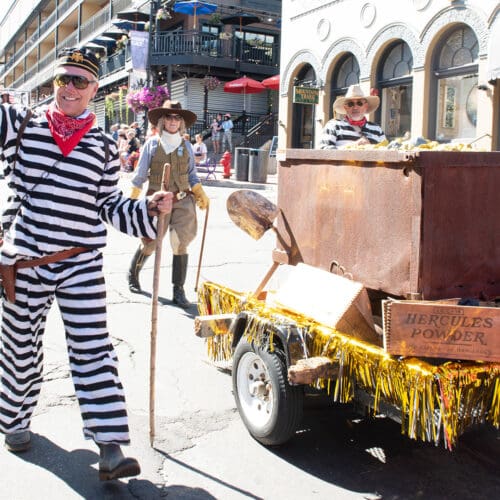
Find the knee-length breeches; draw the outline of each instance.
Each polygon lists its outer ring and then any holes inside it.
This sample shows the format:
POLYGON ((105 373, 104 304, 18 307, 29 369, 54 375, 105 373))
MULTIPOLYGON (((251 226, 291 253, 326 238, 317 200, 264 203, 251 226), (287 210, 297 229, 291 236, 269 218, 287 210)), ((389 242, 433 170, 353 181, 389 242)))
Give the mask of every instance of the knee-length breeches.
POLYGON ((83 421, 84 436, 100 443, 129 444, 129 434, 124 392, 118 375, 117 358, 107 330, 106 307, 106 291, 102 267, 103 261, 101 252, 89 251, 60 262, 38 267, 18 270, 16 282, 16 302, 12 304, 3 299, 3 313, 0 338, 0 431, 8 433, 29 428, 31 416, 38 401, 42 379, 43 361, 42 340, 48 312, 55 298, 60 310, 64 326, 71 373, 83 421))
MULTIPOLYGON (((171 213, 166 215, 166 221, 165 228, 168 228, 170 233, 170 244, 174 255, 183 255, 187 253, 188 245, 192 242, 196 235, 197 231, 197 220, 194 196, 189 195, 179 201, 175 202, 171 213)), ((143 254, 148 255, 154 253, 156 244, 155 240, 142 241, 143 246, 142 250, 143 254)))

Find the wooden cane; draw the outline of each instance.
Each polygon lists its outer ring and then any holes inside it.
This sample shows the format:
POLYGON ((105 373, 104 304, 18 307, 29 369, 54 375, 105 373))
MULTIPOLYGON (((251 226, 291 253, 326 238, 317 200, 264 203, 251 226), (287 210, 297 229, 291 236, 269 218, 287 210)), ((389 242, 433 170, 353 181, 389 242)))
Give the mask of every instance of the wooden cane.
POLYGON ((197 292, 198 286, 201 267, 203 254, 204 250, 204 246, 206 234, 207 226, 209 211, 209 205, 207 205, 206 210, 202 238, 200 252, 199 256, 197 273, 194 291, 197 292))
MULTIPOLYGON (((150 385, 149 404, 150 444, 153 448, 155 433, 155 379, 156 357, 156 343, 157 331, 158 309, 158 294, 161 263, 162 243, 165 231, 165 224, 166 214, 162 213, 158 214, 157 235, 155 247, 155 252, 151 316, 150 354, 150 385)), ((163 169, 161 189, 167 191, 169 183, 171 166, 165 162, 163 169)))

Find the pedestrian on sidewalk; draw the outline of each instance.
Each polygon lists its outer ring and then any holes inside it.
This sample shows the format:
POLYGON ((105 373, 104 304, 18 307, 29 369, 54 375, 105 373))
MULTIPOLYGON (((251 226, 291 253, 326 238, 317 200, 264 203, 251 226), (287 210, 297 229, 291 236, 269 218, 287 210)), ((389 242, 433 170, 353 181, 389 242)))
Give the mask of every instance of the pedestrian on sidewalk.
POLYGON ((214 153, 216 155, 220 154, 221 140, 221 133, 222 127, 221 129, 222 115, 218 114, 214 118, 210 126, 211 132, 211 137, 214 153))
POLYGON ((223 131, 222 142, 222 150, 232 152, 232 134, 233 124, 230 113, 226 113, 224 116, 224 119, 221 126, 223 131))
POLYGON ((193 147, 195 162, 195 166, 202 166, 206 165, 207 159, 207 148, 203 141, 203 138, 201 134, 195 134, 195 143, 193 147))
POLYGON ((120 164, 116 143, 96 125, 96 116, 87 108, 98 89, 99 62, 94 55, 84 50, 71 48, 62 51, 57 60, 53 86, 54 100, 45 113, 31 115, 28 109, 20 105, 0 104, 0 147, 7 163, 6 174, 11 192, 2 219, 4 238, 0 256, 3 281, 0 345, 0 432, 5 433, 5 447, 12 452, 26 451, 31 445, 30 423, 40 394, 43 369, 43 337, 47 316, 53 301, 57 301, 65 329, 70 369, 82 417, 84 438, 94 440, 100 450, 99 479, 108 480, 137 475, 141 471, 137 460, 123 456, 121 445, 130 445, 128 421, 124 392, 118 373, 118 360, 107 329, 106 292, 101 249, 106 245, 106 223, 134 237, 156 238, 156 214, 170 212, 172 205, 172 193, 159 192, 146 199, 138 201, 125 198, 118 187, 120 164))
MULTIPOLYGON (((173 255, 172 268, 173 303, 186 310, 191 305, 186 297, 184 289, 188 263, 188 247, 197 234, 197 223, 195 203, 202 210, 208 209, 209 199, 203 189, 196 172, 192 144, 183 138, 186 129, 196 122, 196 113, 183 109, 178 101, 166 100, 162 107, 151 109, 148 113, 148 119, 158 130, 158 134, 151 137, 144 143, 132 183, 131 197, 135 199, 139 197, 143 185, 149 178, 148 193, 160 187, 163 167, 167 162, 171 167, 170 179, 168 189, 175 194, 172 212, 167 218, 165 226, 169 228, 170 240, 173 255)), ((154 251, 157 244, 154 240, 143 239, 131 262, 128 275, 129 288, 132 293, 142 293, 139 281, 139 274, 143 267, 145 261, 154 251)))

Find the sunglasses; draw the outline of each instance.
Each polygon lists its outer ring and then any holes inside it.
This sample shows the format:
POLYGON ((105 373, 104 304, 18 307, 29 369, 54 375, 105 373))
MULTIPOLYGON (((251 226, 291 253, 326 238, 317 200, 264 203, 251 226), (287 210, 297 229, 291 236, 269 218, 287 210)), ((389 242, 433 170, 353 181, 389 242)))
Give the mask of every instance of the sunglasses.
POLYGON ((368 101, 363 101, 357 100, 359 101, 350 101, 346 103, 345 102, 345 106, 351 108, 355 106, 360 107, 361 107, 368 101))
POLYGON ((168 120, 179 121, 183 118, 179 115, 166 115, 165 119, 168 120))
POLYGON ((65 74, 64 74, 54 76, 54 82, 58 87, 62 87, 66 86, 71 82, 76 89, 83 90, 87 88, 90 83, 97 83, 97 80, 90 80, 82 76, 65 74))

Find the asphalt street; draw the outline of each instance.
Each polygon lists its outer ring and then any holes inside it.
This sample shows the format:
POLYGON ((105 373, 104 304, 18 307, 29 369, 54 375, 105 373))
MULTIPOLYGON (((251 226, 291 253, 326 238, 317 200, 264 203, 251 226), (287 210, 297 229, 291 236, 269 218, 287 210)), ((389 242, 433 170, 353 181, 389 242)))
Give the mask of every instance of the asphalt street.
MULTIPOLYGON (((463 499, 494 498, 500 490, 497 459, 500 441, 498 430, 473 430, 457 453, 451 453, 439 447, 412 441, 400 435, 398 424, 386 419, 367 421, 354 418, 349 407, 334 408, 310 404, 300 431, 290 443, 280 448, 265 448, 251 438, 238 416, 231 390, 231 379, 226 365, 216 367, 207 360, 204 343, 193 334, 193 318, 197 313, 196 306, 184 311, 171 305, 171 255, 168 244, 164 244, 159 295, 156 382, 156 435, 153 449, 149 443, 149 363, 151 323, 151 294, 135 295, 128 291, 126 275, 130 260, 138 244, 136 240, 110 228, 108 245, 105 250, 105 272, 108 291, 109 327, 120 361, 120 372, 127 398, 133 444, 125 450, 141 462, 142 472, 139 477, 104 483, 99 482, 97 472, 98 453, 94 443, 83 439, 80 416, 68 370, 63 329, 55 305, 50 314, 45 336, 45 373, 42 395, 32 422, 33 448, 17 456, 0 447, 0 499, 12 500, 51 499, 151 499, 168 497, 174 499, 381 499, 463 499)), ((272 178, 263 186, 222 180, 204 182, 211 201, 200 281, 212 280, 239 290, 254 290, 271 265, 271 252, 275 242, 271 231, 256 241, 234 226, 226 212, 226 199, 236 189, 251 188, 276 202, 276 179, 272 178)), ((199 212, 199 235, 191 247, 187 291, 188 299, 196 300, 194 288, 205 213, 199 212)), ((140 280, 146 291, 151 292, 154 261, 152 257, 146 264, 140 280)), ((125 174, 120 184, 127 193, 130 181, 125 174)), ((5 194, 5 181, 0 181, 0 194, 5 194)))

